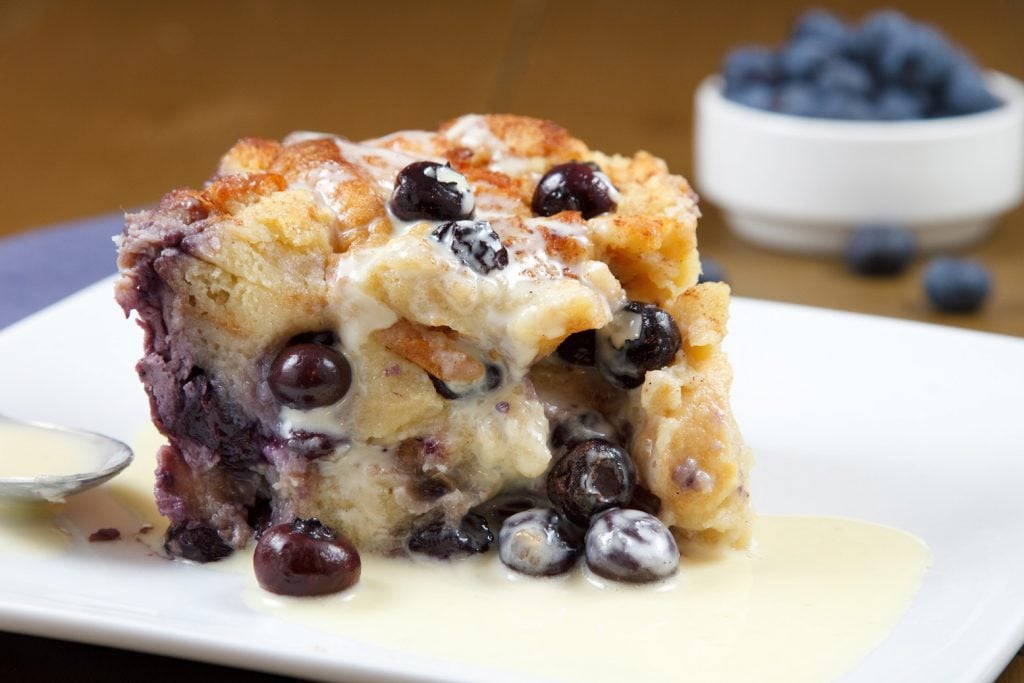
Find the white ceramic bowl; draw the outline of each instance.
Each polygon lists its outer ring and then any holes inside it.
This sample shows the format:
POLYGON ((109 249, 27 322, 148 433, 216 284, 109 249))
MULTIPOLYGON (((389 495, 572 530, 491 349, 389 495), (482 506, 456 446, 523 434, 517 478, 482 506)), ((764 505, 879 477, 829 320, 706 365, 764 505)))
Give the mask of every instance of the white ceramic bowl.
POLYGON ((916 121, 884 122, 841 121, 800 117, 762 111, 731 102, 723 96, 720 76, 707 77, 696 93, 696 190, 721 207, 734 232, 754 243, 788 250, 824 253, 841 251, 853 227, 872 222, 898 223, 915 231, 921 249, 932 250, 965 246, 987 235, 1001 215, 1018 205, 1024 196, 1024 85, 1005 74, 990 73, 990 88, 1006 104, 994 110, 973 115, 916 121))

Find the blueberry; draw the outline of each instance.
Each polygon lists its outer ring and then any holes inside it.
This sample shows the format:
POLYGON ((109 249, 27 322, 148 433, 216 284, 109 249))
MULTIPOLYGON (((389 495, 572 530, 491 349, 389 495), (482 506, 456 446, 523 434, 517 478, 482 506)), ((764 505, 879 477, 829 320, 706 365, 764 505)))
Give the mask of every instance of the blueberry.
POLYGON ((479 380, 473 383, 459 384, 452 382, 446 382, 432 375, 428 375, 437 393, 447 400, 456 400, 489 392, 494 390, 501 386, 504 380, 504 372, 501 366, 484 362, 485 371, 479 380))
POLYGON ((309 343, 318 344, 326 346, 334 346, 338 344, 338 339, 335 333, 330 330, 324 330, 320 331, 299 333, 288 340, 288 345, 303 343, 309 343))
POLYGON ((610 181, 597 164, 589 163, 570 162, 552 167, 540 180, 535 190, 532 201, 532 211, 539 216, 551 216, 564 211, 579 211, 584 219, 589 219, 595 216, 612 211, 616 208, 618 193, 610 181))
POLYGON ((333 404, 345 396, 351 386, 352 378, 351 366, 342 354, 330 346, 314 343, 298 343, 286 347, 279 353, 270 366, 267 383, 276 400, 289 407, 304 410, 333 404))
POLYGON ((876 118, 872 103, 862 95, 839 91, 823 92, 820 97, 820 115, 826 118, 846 120, 868 120, 876 118))
POLYGON ((233 550, 221 537, 215 529, 198 522, 180 522, 171 526, 166 532, 164 549, 173 556, 204 563, 220 560, 232 554, 233 550))
POLYGON ((580 548, 580 534, 553 510, 546 508, 532 508, 508 517, 502 526, 498 538, 498 550, 501 561, 510 568, 521 573, 534 576, 551 576, 566 572, 575 564, 580 548))
POLYGON ((498 236, 487 221, 478 221, 465 220, 444 223, 433 230, 431 236, 451 251, 460 262, 480 274, 486 275, 492 271, 504 269, 508 264, 508 253, 498 236))
POLYGON ((983 265, 971 260, 946 257, 941 257, 933 260, 928 266, 924 274, 924 286, 929 299, 936 308, 945 312, 963 313, 976 311, 983 305, 992 287, 991 276, 983 265))
POLYGON ((534 508, 546 506, 548 502, 545 493, 526 488, 517 488, 504 491, 475 507, 471 512, 484 518, 490 528, 500 528, 508 518, 515 514, 534 508))
POLYGON ((596 330, 584 330, 570 335, 560 343, 556 350, 557 356, 569 364, 584 366, 594 366, 595 360, 596 330))
POLYGON ((556 452, 561 452, 572 448, 581 442, 595 439, 599 439, 615 443, 619 442, 618 430, 599 412, 587 409, 568 410, 556 420, 549 439, 551 448, 556 452))
POLYGON ((883 10, 868 15, 856 30, 852 38, 854 51, 867 61, 874 61, 889 44, 903 40, 913 30, 913 23, 903 14, 894 10, 883 10))
POLYGON ((980 71, 971 63, 965 61, 957 64, 951 69, 942 87, 940 113, 944 115, 958 115, 974 113, 990 110, 999 106, 1000 102, 988 89, 980 71))
POLYGON ((925 25, 911 24, 899 29, 895 35, 887 40, 882 41, 874 57, 875 67, 881 78, 890 82, 913 86, 930 87, 940 83, 958 60, 956 53, 942 34, 933 28, 925 25))
POLYGON ((727 99, 742 105, 763 110, 773 110, 777 92, 773 85, 765 83, 744 83, 740 85, 727 87, 724 94, 727 99))
POLYGON ((584 526, 594 514, 608 508, 626 505, 632 498, 636 481, 635 467, 628 453, 622 448, 610 442, 598 438, 578 443, 555 462, 547 476, 547 494, 553 506, 569 520, 584 526))
POLYGON ((727 54, 722 67, 722 72, 726 83, 727 89, 753 83, 769 84, 778 77, 778 63, 776 54, 770 48, 753 45, 737 47, 727 54))
POLYGON ((597 334, 597 364, 603 376, 614 386, 625 389, 635 388, 642 384, 647 371, 665 367, 672 362, 681 345, 681 338, 677 325, 669 313, 652 304, 630 301, 614 315, 612 321, 597 334))
POLYGON ((713 259, 705 257, 701 259, 701 272, 698 278, 698 283, 713 282, 728 282, 728 278, 725 271, 719 262, 713 259))
POLYGON ((651 582, 669 577, 677 571, 679 562, 679 549, 669 529, 656 517, 640 510, 612 508, 593 518, 585 540, 585 556, 589 568, 597 574, 612 580, 635 583, 651 582))
POLYGON ((311 596, 335 593, 349 588, 358 581, 361 571, 361 560, 358 552, 348 539, 315 519, 296 519, 291 522, 272 527, 262 534, 254 552, 253 561, 257 580, 265 590, 282 595, 297 596, 311 596))
POLYGON ((847 243, 845 251, 846 262, 853 271, 867 275, 894 275, 903 271, 916 255, 916 246, 913 234, 905 228, 885 225, 872 225, 861 227, 855 230, 847 243))
POLYGON ((780 54, 779 60, 782 73, 789 79, 810 79, 831 58, 839 54, 836 46, 827 41, 812 37, 808 37, 793 41, 784 47, 780 54))
POLYGON ((852 37, 850 28, 844 22, 829 11, 821 9, 812 9, 802 14, 794 24, 791 32, 792 38, 814 38, 832 42, 843 49, 847 47, 852 37))
POLYGON ((875 99, 875 114, 878 119, 887 120, 910 120, 923 118, 929 110, 929 98, 927 91, 913 90, 898 86, 888 86, 879 91, 875 99))
POLYGON ((391 212, 401 220, 458 220, 471 218, 474 210, 474 197, 466 179, 448 166, 429 161, 419 161, 404 167, 398 174, 390 203, 391 212))
POLYGON ((461 556, 486 552, 494 538, 485 518, 477 513, 469 513, 461 521, 457 527, 449 525, 443 520, 432 521, 414 530, 406 544, 411 552, 419 553, 442 559, 446 559, 453 556, 461 556))
POLYGON ((865 96, 870 93, 873 87, 872 77, 866 67, 854 61, 840 57, 835 57, 825 62, 815 76, 814 81, 819 90, 823 92, 842 92, 857 96, 865 96))
POLYGON ((820 97, 818 92, 811 84, 799 81, 794 81, 784 84, 779 90, 779 96, 777 102, 777 108, 779 112, 797 116, 820 116, 821 110, 820 97))
POLYGON ((656 516, 660 511, 662 504, 661 499, 646 487, 638 484, 635 488, 633 498, 626 507, 631 509, 640 510, 656 516))

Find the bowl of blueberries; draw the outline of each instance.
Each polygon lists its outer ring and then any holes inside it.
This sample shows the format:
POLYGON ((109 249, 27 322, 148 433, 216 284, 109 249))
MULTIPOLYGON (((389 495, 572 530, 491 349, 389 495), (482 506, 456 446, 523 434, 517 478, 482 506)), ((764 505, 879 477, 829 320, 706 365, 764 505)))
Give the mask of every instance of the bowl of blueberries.
POLYGON ((891 9, 872 14, 852 25, 823 10, 812 10, 795 21, 788 41, 779 48, 742 46, 727 54, 721 74, 708 77, 697 90, 695 150, 697 189, 721 208, 730 227, 748 241, 779 249, 817 253, 841 253, 859 225, 880 224, 905 226, 921 250, 945 250, 967 245, 987 235, 1001 215, 1018 206, 1024 197, 1024 84, 1009 75, 984 71, 935 27, 916 22, 891 9))

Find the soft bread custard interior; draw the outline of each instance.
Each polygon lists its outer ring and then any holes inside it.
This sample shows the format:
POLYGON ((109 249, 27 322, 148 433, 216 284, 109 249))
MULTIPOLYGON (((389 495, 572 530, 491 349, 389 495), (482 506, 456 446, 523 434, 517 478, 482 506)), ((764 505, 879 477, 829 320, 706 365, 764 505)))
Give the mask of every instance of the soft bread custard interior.
POLYGON ((552 458, 551 431, 566 416, 594 410, 615 427, 636 465, 641 485, 660 500, 658 515, 673 531, 683 550, 747 545, 751 526, 748 479, 751 460, 729 408, 731 372, 722 348, 730 292, 724 283, 698 284, 697 199, 684 179, 669 173, 662 161, 644 152, 628 157, 597 153, 552 123, 518 116, 463 116, 432 132, 403 132, 359 143, 316 133, 293 134, 282 142, 245 138, 227 152, 215 176, 200 190, 180 189, 166 195, 157 209, 129 215, 120 242, 118 300, 146 329, 146 353, 137 367, 151 400, 154 421, 168 441, 159 454, 156 501, 173 525, 202 525, 234 549, 248 544, 259 521, 314 517, 344 532, 362 551, 400 552, 415 525, 439 517, 455 524, 468 511, 510 488, 540 488, 552 458), (477 219, 487 220, 508 253, 508 266, 484 274, 468 268, 431 238, 436 222, 398 220, 387 209, 398 171, 418 159, 446 162, 465 177, 475 197, 477 219), (565 363, 552 354, 573 333, 604 328, 626 300, 653 303, 673 315, 683 343, 670 365, 646 373, 642 386, 627 390, 613 387, 596 370, 565 363), (352 388, 337 404, 306 410, 283 407, 266 385, 270 364, 291 339, 327 331, 352 366, 352 388), (531 197, 545 170, 568 161, 595 162, 619 191, 615 210, 585 220, 576 210, 541 218, 531 212, 531 197), (432 377, 464 389, 455 400, 441 395, 432 377))

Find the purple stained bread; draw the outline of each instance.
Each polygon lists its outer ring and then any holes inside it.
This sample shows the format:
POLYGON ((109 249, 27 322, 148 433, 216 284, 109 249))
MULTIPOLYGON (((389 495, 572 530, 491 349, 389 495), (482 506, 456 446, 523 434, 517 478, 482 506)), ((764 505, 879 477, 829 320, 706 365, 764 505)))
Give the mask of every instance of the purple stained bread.
POLYGON ((137 369, 151 401, 153 421, 168 442, 159 451, 155 499, 170 523, 165 544, 172 555, 202 561, 221 559, 271 525, 312 517, 344 533, 361 551, 447 556, 487 549, 494 503, 516 494, 577 516, 578 525, 608 507, 640 507, 656 513, 682 546, 741 547, 749 541, 751 518, 747 480, 751 460, 728 406, 730 370, 722 349, 729 293, 724 283, 697 284, 696 198, 686 182, 646 152, 623 158, 593 151, 555 124, 517 116, 462 116, 433 132, 407 131, 360 143, 322 134, 297 133, 280 142, 246 138, 231 148, 202 190, 174 189, 155 209, 128 215, 119 247, 118 301, 145 329, 145 350, 137 369), (602 468, 595 490, 575 490, 597 460, 602 468), (551 462, 572 456, 584 464, 563 464, 557 485, 547 483, 551 462))

